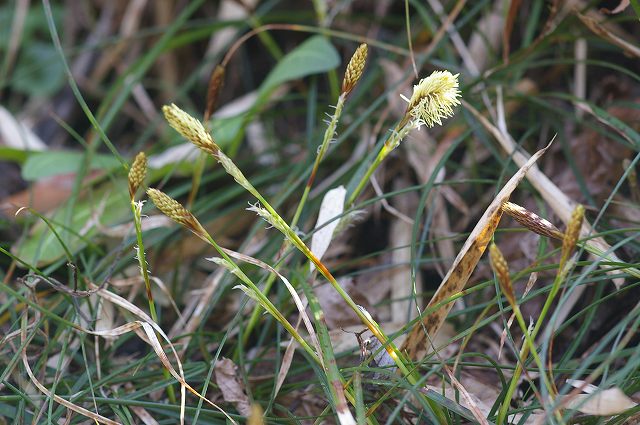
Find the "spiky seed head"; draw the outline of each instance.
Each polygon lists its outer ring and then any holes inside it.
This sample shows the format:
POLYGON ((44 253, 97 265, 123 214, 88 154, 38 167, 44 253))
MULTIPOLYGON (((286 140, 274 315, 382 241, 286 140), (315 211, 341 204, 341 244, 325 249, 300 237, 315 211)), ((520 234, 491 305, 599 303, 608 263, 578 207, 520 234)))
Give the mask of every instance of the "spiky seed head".
POLYGON ((573 211, 564 236, 561 253, 560 270, 562 270, 567 261, 575 249, 575 247, 579 238, 584 216, 584 205, 578 204, 573 211))
POLYGON ((509 273, 509 268, 505 258, 495 243, 491 243, 489 250, 490 252, 490 260, 491 266, 496 276, 501 289, 511 306, 515 306, 516 302, 515 295, 509 273))
POLYGON ((408 101, 408 105, 404 120, 407 121, 413 118, 415 124, 418 128, 423 124, 430 128, 436 125, 434 124, 442 125, 442 119, 454 115, 453 107, 460 104, 458 98, 461 94, 459 89, 458 74, 453 75, 448 71, 434 71, 431 75, 421 80, 414 88, 412 96, 408 101))
POLYGON ((225 72, 225 67, 221 65, 217 65, 213 71, 210 77, 209 82, 207 93, 207 102, 203 120, 207 122, 215 110, 218 97, 223 84, 223 80, 225 72))
POLYGON ((133 199, 137 190, 143 182, 145 178, 147 169, 147 160, 146 156, 144 152, 139 152, 136 156, 131 167, 130 167, 128 175, 128 183, 129 191, 131 199, 133 199))
POLYGON ((368 52, 368 46, 363 42, 356 50, 352 56, 347 66, 344 77, 342 87, 342 92, 346 97, 353 89, 361 77, 365 66, 368 52))
POLYGON ((148 196, 159 210, 168 217, 180 224, 186 225, 193 217, 190 211, 183 207, 180 203, 161 191, 150 187, 147 191, 148 196))
POLYGON ((219 148, 214 142, 212 137, 205 129, 201 122, 182 110, 174 104, 163 106, 162 110, 166 119, 172 128, 173 128, 184 137, 190 141, 199 148, 215 156, 217 155, 219 148))
POLYGON ((502 206, 503 212, 515 219, 519 223, 526 228, 540 235, 560 240, 563 240, 564 235, 559 229, 547 220, 521 206, 511 202, 505 202, 502 206))
POLYGON ((203 240, 207 240, 207 234, 206 232, 195 216, 178 202, 163 192, 156 189, 151 188, 147 190, 148 196, 159 210, 165 215, 176 222, 186 227, 203 240))

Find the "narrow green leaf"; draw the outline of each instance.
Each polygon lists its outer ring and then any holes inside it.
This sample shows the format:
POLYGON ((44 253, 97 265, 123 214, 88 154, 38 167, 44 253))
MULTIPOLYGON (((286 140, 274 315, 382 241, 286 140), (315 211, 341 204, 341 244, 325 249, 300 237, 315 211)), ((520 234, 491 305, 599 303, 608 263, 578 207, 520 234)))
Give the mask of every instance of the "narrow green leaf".
MULTIPOLYGON (((22 169, 22 177, 28 181, 34 181, 57 175, 77 172, 83 159, 84 154, 80 152, 64 151, 49 151, 45 152, 39 152, 32 155, 27 159, 22 169)), ((100 154, 96 154, 92 158, 89 170, 109 170, 114 169, 120 166, 120 162, 112 155, 100 154)))

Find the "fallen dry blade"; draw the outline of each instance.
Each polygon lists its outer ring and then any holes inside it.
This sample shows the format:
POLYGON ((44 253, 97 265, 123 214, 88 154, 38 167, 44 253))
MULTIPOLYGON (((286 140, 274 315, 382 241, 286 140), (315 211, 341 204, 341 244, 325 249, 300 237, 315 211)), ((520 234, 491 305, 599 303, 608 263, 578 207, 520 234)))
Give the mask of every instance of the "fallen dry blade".
MULTIPOLYGON (((499 223, 502 213, 502 204, 508 200, 511 194, 526 174, 529 169, 545 152, 551 144, 535 153, 514 175, 497 195, 488 207, 468 238, 427 307, 428 310, 457 294, 463 289, 490 241, 499 223)), ((421 322, 416 323, 400 350, 406 350, 411 359, 418 360, 426 356, 428 344, 427 335, 433 338, 443 324, 446 317, 453 306, 453 302, 448 302, 422 318, 421 322)))

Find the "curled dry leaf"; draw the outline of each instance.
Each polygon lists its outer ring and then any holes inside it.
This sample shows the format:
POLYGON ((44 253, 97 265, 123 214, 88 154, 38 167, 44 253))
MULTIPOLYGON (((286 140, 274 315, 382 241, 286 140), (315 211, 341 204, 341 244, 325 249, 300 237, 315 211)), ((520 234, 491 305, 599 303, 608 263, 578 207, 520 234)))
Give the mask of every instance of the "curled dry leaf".
MULTIPOLYGON (((336 219, 344 210, 344 203, 346 192, 343 185, 328 191, 325 195, 321 204, 317 221, 314 229, 319 229, 312 235, 311 250, 318 259, 322 259, 328 248, 331 242, 334 231, 338 225, 340 220, 336 219)), ((312 271, 316 268, 311 262, 311 269, 312 271)))
POLYGON ((252 414, 251 404, 244 388, 243 384, 236 374, 237 368, 233 361, 227 358, 223 358, 216 363, 214 370, 216 382, 222 393, 224 400, 229 403, 232 403, 239 413, 243 416, 248 417, 252 414))
POLYGON ((185 381, 184 374, 181 361, 173 345, 170 340, 161 328, 142 310, 130 302, 118 295, 104 289, 99 289, 96 285, 89 283, 90 289, 96 290, 95 294, 126 310, 142 319, 131 322, 113 329, 100 331, 92 331, 80 328, 79 330, 89 334, 105 337, 111 337, 116 336, 133 331, 152 347, 154 351, 163 365, 176 380, 181 384, 180 423, 184 423, 185 390, 187 390, 200 399, 221 412, 232 423, 236 423, 225 411, 215 404, 199 393, 185 381), (173 356, 178 366, 177 372, 166 355, 164 348, 158 339, 157 335, 167 342, 173 356))
POLYGON ((603 24, 588 16, 578 13, 577 15, 580 19, 592 32, 613 44, 623 49, 626 54, 636 57, 640 57, 640 48, 626 40, 614 34, 603 24))

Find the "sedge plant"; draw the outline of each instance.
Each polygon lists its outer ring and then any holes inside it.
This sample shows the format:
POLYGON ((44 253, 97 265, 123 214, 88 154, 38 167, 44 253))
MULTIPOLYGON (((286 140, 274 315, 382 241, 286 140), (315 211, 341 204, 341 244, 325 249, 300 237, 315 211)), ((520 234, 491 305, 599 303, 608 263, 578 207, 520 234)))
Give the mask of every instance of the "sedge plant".
MULTIPOLYGON (((142 235, 142 213, 143 201, 136 201, 136 194, 139 188, 143 185, 147 170, 147 159, 144 152, 139 152, 136 156, 129 170, 128 177, 128 186, 130 198, 130 204, 134 221, 134 226, 137 242, 135 249, 140 271, 144 282, 150 314, 153 321, 158 323, 157 313, 152 291, 142 235)), ((169 399, 172 403, 176 403, 176 397, 174 387, 169 384, 167 391, 169 399)), ((169 379, 170 375, 169 371, 163 368, 163 375, 165 379, 169 379)))
POLYGON ((414 86, 412 95, 410 99, 402 98, 409 103, 402 118, 393 129, 374 160, 367 169, 353 191, 349 196, 345 204, 347 208, 351 208, 357 198, 367 184, 371 176, 384 160, 405 138, 413 130, 420 129, 423 125, 430 129, 437 124, 442 126, 442 119, 450 117, 454 114, 453 107, 460 104, 458 99, 461 94, 459 89, 458 74, 454 75, 446 71, 435 71, 427 77, 420 80, 418 84, 414 86))
MULTIPOLYGON (((163 107, 163 112, 169 124, 179 133, 203 151, 211 155, 237 183, 254 196, 258 201, 250 209, 282 233, 287 241, 303 253, 316 267, 376 338, 380 341, 403 375, 413 386, 419 382, 420 377, 410 366, 408 360, 386 336, 369 314, 358 306, 344 290, 326 267, 315 255, 292 228, 249 181, 231 159, 223 152, 200 122, 174 104, 163 107)), ((398 124, 357 187, 348 200, 346 205, 351 205, 377 167, 400 143, 411 131, 425 125, 431 127, 442 122, 442 119, 453 114, 453 107, 459 103, 457 99, 460 95, 457 77, 446 71, 436 71, 430 76, 422 80, 416 85, 405 114, 398 124)), ((185 226, 216 247, 215 243, 199 224, 192 221, 194 216, 180 218, 177 210, 164 210, 156 204, 166 215, 185 226)), ((252 283, 249 287, 261 304, 270 302, 252 283)), ((443 411, 431 401, 430 404, 440 421, 446 421, 443 411)), ((336 128, 330 124, 323 145, 328 144, 336 128)), ((319 158, 316 162, 318 165, 326 149, 321 146, 319 158)), ((155 203, 156 192, 150 191, 149 195, 155 203)), ((348 83, 345 97, 351 89, 348 83)), ((295 331, 287 325, 287 331, 295 331)), ((179 213, 184 214, 186 210, 182 209, 179 213)), ((299 217, 298 211, 295 218, 299 217)))
MULTIPOLYGON (((368 49, 367 45, 363 43, 356 50, 352 56, 346 68, 343 80, 341 92, 334 109, 334 113, 330 117, 322 142, 318 149, 316 157, 302 195, 290 224, 290 228, 296 228, 314 182, 320 164, 324 158, 332 141, 334 140, 337 127, 347 99, 350 94, 356 86, 362 75, 365 66, 368 53, 368 49)), ((257 303, 250 317, 247 327, 247 331, 243 334, 245 339, 243 342, 246 343, 247 339, 258 322, 261 308, 257 303)), ((263 293, 267 295, 276 279, 276 276, 272 274, 267 279, 264 286, 263 293)), ((283 252, 290 245, 286 239, 279 252, 283 252)), ((276 269, 281 266, 279 264, 276 269)))
POLYGON ((584 209, 583 205, 577 205, 573 212, 562 239, 561 258, 557 270, 556 276, 532 332, 528 331, 516 300, 510 283, 508 267, 504 258, 495 244, 490 247, 491 262, 498 279, 501 288, 513 310, 524 333, 526 342, 520 351, 519 360, 499 409, 496 423, 500 425, 506 421, 510 403, 522 373, 525 361, 530 351, 538 365, 543 381, 547 387, 551 389, 550 393, 553 394, 553 388, 551 382, 552 377, 545 373, 533 342, 538 334, 553 303, 575 262, 572 258, 577 245, 584 216, 584 209))
MULTIPOLYGON (((371 332, 379 340, 402 373, 412 385, 417 384, 420 378, 417 373, 410 368, 408 360, 386 336, 378 325, 367 312, 361 309, 344 290, 326 267, 315 255, 296 233, 249 181, 231 159, 225 155, 204 128, 200 122, 173 104, 162 108, 165 116, 170 125, 184 137, 201 149, 214 157, 234 180, 259 201, 250 209, 282 233, 288 241, 305 255, 316 267, 371 332)), ((446 420, 443 411, 431 401, 431 407, 442 422, 446 420)), ((261 292, 259 297, 267 299, 261 292)))

